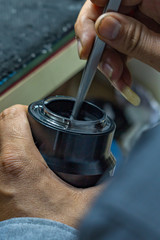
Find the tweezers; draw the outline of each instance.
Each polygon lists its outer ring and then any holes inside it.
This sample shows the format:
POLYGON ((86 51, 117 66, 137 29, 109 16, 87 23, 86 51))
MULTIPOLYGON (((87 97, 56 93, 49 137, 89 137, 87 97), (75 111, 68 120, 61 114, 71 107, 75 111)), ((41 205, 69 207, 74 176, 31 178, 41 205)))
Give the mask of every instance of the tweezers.
MULTIPOLYGON (((94 44, 90 55, 88 59, 82 75, 81 82, 78 91, 75 103, 74 104, 71 116, 71 119, 76 119, 80 110, 82 104, 85 98, 89 88, 91 84, 95 74, 103 52, 106 44, 97 36, 96 36, 94 44)), ((117 12, 120 6, 121 2, 121 0, 110 0, 109 2, 104 9, 103 13, 110 11, 112 11, 117 12)))

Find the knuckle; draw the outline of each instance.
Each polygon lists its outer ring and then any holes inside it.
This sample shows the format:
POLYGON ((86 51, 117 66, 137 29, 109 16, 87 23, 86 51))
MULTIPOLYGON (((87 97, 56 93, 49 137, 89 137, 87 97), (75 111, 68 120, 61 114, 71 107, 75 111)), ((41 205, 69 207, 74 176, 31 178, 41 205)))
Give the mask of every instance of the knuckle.
POLYGON ((98 6, 102 7, 103 6, 106 4, 106 0, 91 0, 92 3, 97 5, 98 6))
POLYGON ((24 167, 24 154, 18 148, 14 147, 14 154, 12 150, 11 144, 7 143, 9 144, 6 144, 4 149, 1 149, 0 165, 3 172, 4 173, 11 176, 19 176, 23 173, 24 167))
POLYGON ((90 1, 94 4, 97 4, 97 0, 92 0, 90 1))
POLYGON ((83 23, 86 22, 86 15, 84 14, 80 14, 77 19, 74 25, 74 29, 77 35, 78 34, 79 35, 83 32, 85 24, 83 23))
POLYGON ((76 21, 74 25, 74 29, 77 36, 78 33, 78 22, 76 21))
POLYGON ((126 51, 128 55, 133 57, 135 54, 136 56, 139 51, 140 51, 141 47, 142 31, 143 33, 142 29, 142 25, 140 23, 139 25, 135 24, 131 24, 127 30, 125 36, 124 41, 124 45, 126 49, 126 51))
POLYGON ((25 147, 22 146, 18 144, 14 144, 16 143, 12 141, 8 141, 2 146, 0 146, 0 168, 1 172, 7 176, 17 177, 23 174, 24 174, 25 171, 24 171, 28 163, 28 161, 26 161, 26 156, 28 156, 26 151, 25 147))
POLYGON ((3 120, 15 118, 19 112, 21 108, 21 106, 19 105, 15 105, 6 109, 1 113, 0 114, 0 120, 2 120, 5 119, 3 120))

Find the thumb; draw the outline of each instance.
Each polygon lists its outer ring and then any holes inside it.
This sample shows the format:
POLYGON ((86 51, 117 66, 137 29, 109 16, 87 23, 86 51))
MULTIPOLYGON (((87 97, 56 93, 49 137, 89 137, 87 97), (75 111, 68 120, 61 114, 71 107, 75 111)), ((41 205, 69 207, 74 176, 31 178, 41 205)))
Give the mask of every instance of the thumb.
POLYGON ((160 57, 160 34, 154 32, 149 29, 143 24, 135 19, 118 13, 110 13, 112 12, 101 15, 97 20, 95 26, 98 36, 109 45, 120 52, 130 57, 133 57, 151 66, 160 72, 160 67, 159 63, 160 57))
POLYGON ((26 168, 26 166, 32 169, 33 167, 45 165, 46 169, 46 164, 44 160, 35 145, 32 136, 29 124, 27 117, 27 106, 15 105, 3 111, 0 115, 0 171, 2 167, 5 172, 11 173, 15 175, 22 173, 26 168))

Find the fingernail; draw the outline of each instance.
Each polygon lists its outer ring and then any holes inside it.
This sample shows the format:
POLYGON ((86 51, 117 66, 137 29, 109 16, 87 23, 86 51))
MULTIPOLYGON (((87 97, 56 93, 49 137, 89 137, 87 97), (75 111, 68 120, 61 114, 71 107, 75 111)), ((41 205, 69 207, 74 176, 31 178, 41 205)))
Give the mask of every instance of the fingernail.
POLYGON ((81 58, 82 52, 82 45, 79 39, 77 39, 77 44, 79 57, 81 58))
POLYGON ((120 91, 122 95, 122 97, 123 95, 125 99, 135 106, 138 106, 140 104, 141 100, 140 98, 130 87, 126 86, 122 91, 120 91))
POLYGON ((102 70, 106 76, 107 78, 111 79, 112 78, 113 70, 111 66, 107 63, 103 63, 101 66, 102 70))
POLYGON ((120 22, 116 19, 110 16, 106 17, 102 15, 102 19, 101 17, 97 20, 96 25, 96 27, 100 36, 105 39, 112 40, 116 39, 116 38, 118 35, 120 31, 121 26, 120 22))

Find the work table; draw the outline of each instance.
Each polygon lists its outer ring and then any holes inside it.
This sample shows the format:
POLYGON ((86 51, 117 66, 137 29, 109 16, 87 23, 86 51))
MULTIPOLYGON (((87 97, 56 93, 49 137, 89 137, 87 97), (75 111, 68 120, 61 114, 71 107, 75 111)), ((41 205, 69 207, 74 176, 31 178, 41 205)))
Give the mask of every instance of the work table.
POLYGON ((0 22, 0 27, 1 33, 0 44, 1 48, 0 53, 0 64, 1 68, 0 73, 0 111, 9 106, 16 103, 27 104, 33 101, 41 98, 47 95, 66 81, 76 73, 82 69, 84 65, 84 61, 79 60, 76 47, 76 42, 74 39, 74 24, 80 9, 84 1, 78 0, 64 0, 58 1, 48 0, 47 2, 43 0, 21 1, 16 0, 10 1, 0 0, 1 9, 0 22))

